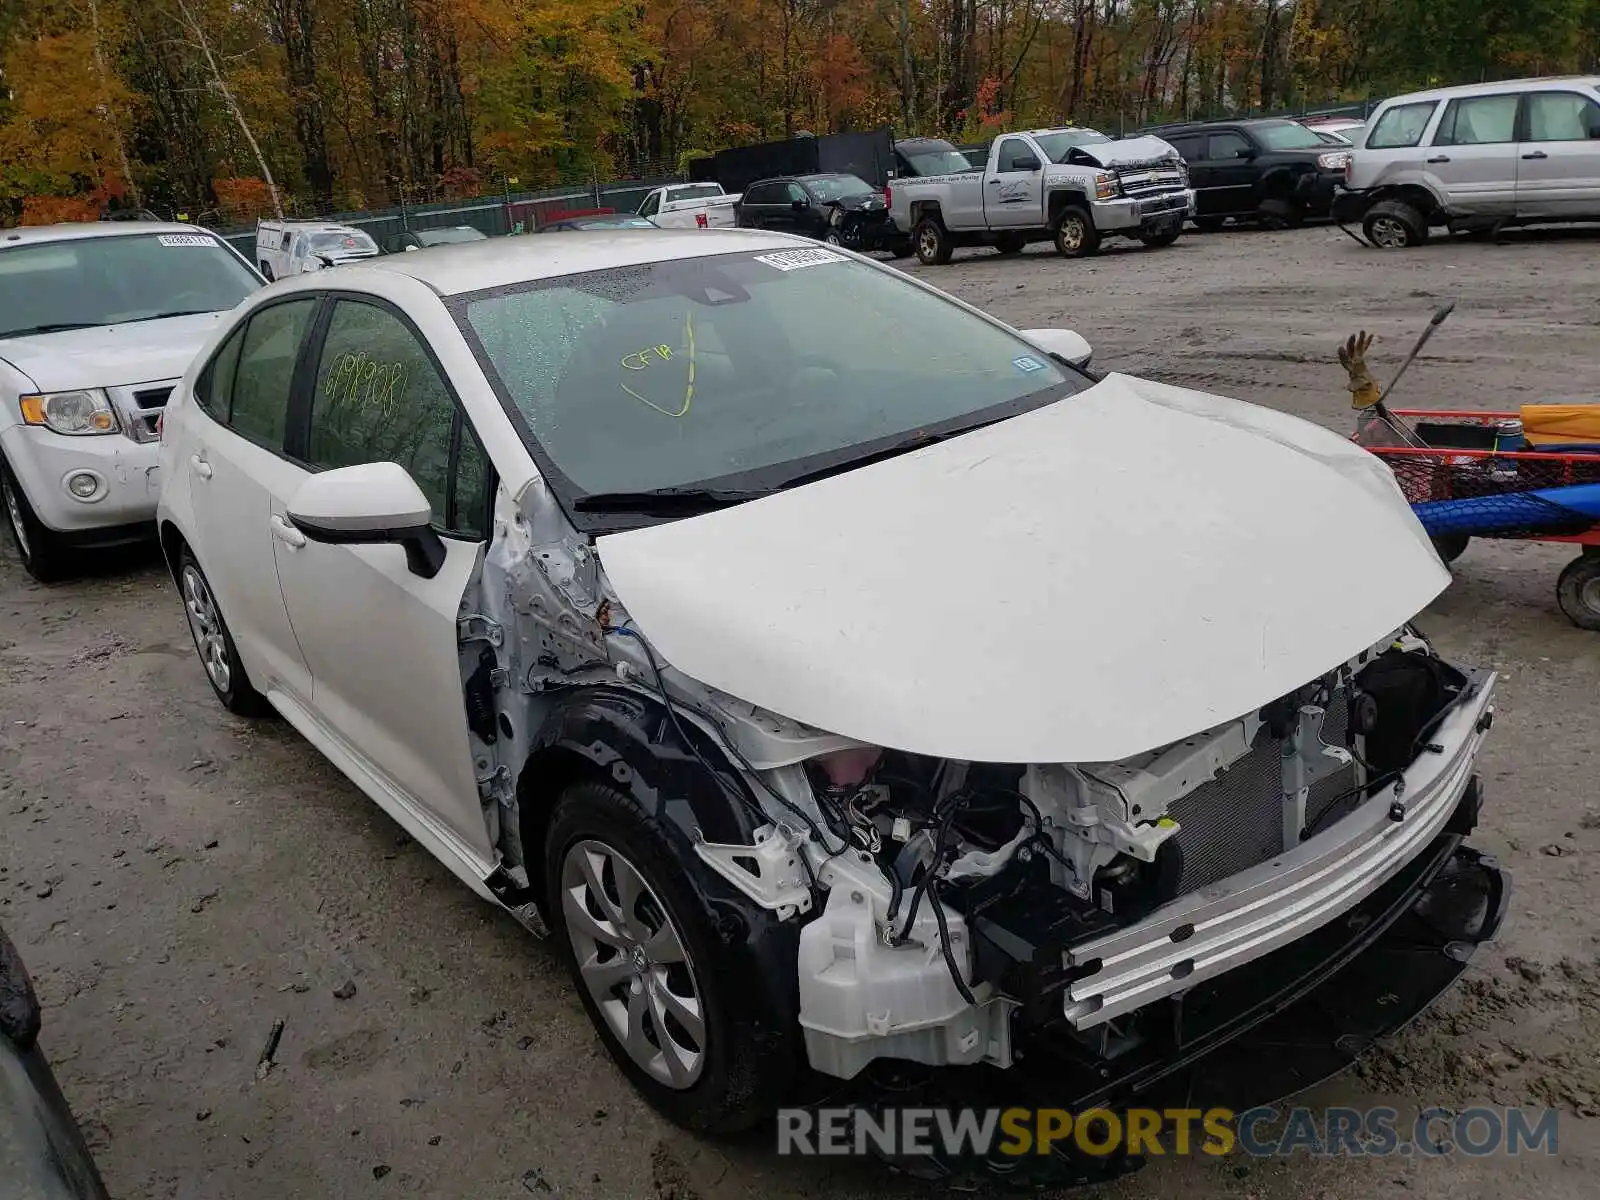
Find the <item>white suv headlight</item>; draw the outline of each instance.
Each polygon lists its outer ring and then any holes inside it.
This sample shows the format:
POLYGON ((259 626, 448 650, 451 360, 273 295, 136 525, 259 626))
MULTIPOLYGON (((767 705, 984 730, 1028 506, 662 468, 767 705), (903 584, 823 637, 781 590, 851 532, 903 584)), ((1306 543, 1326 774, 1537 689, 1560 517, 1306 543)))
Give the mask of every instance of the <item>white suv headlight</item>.
POLYGON ((44 427, 55 433, 74 436, 112 434, 120 432, 120 424, 115 410, 104 392, 98 388, 72 391, 22 395, 19 399, 22 418, 25 424, 44 427))

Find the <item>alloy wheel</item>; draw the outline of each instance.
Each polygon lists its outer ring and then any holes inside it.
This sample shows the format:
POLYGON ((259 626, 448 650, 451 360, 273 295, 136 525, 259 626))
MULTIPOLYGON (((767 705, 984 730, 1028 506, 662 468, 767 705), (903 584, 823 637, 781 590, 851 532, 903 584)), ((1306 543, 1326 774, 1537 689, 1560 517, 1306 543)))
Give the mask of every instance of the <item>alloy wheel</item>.
POLYGON ((204 578, 191 563, 183 567, 182 582, 185 610, 198 652, 209 677, 219 693, 227 694, 231 683, 231 670, 226 639, 219 611, 204 578))
POLYGON ((1081 248, 1084 242, 1085 231, 1082 219, 1075 216, 1063 217, 1058 235, 1063 248, 1070 251, 1075 251, 1081 248))
POLYGON ((601 1015, 636 1066, 664 1085, 679 1091, 693 1086, 706 1068, 705 1016, 694 968, 685 944, 663 903, 635 866, 614 847, 589 838, 572 845, 563 859, 561 886, 563 919, 581 977, 601 1015))
POLYGON ((1393 217, 1379 216, 1371 222, 1369 236, 1374 244, 1382 248, 1404 248, 1409 242, 1409 232, 1401 221, 1393 217))
POLYGON ((935 257, 939 248, 939 239, 935 230, 925 227, 920 233, 918 239, 918 255, 928 260, 935 257))

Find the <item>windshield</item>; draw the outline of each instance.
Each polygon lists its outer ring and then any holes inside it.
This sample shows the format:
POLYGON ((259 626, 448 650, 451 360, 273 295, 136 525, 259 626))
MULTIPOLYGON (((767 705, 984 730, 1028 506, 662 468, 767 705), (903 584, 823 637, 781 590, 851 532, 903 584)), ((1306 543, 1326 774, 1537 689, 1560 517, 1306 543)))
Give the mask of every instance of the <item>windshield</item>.
POLYGON ((195 233, 133 233, 121 236, 88 237, 0 249, 0 337, 69 328, 100 326, 183 314, 229 310, 263 284, 241 260, 208 234, 195 233))
POLYGON ((1340 133, 1329 130, 1318 129, 1313 131, 1320 142, 1330 145, 1341 146, 1350 146, 1352 143, 1340 133))
POLYGON ((1034 135, 1034 139, 1049 157, 1052 162, 1059 163, 1064 162, 1070 150, 1074 147, 1108 142, 1114 140, 1096 131, 1087 129, 1074 129, 1034 135))
POLYGON ((705 184, 701 185, 687 185, 671 187, 665 192, 665 200, 669 202, 717 197, 726 195, 720 185, 714 184, 705 184))
POLYGON ((1270 150, 1317 149, 1326 144, 1315 132, 1296 122, 1284 121, 1257 124, 1250 127, 1251 133, 1270 150))
POLYGON ((972 167, 966 156, 947 144, 945 148, 924 150, 913 153, 902 151, 907 161, 918 176, 932 176, 970 171, 972 167))
POLYGON ((874 189, 864 181, 854 175, 839 175, 813 176, 803 178, 804 184, 813 195, 823 202, 829 202, 852 196, 874 193, 874 189))
POLYGON ((369 250, 376 252, 376 244, 363 232, 355 230, 344 232, 320 232, 307 234, 307 243, 311 253, 332 253, 369 250))
POLYGON ((739 487, 776 487, 810 470, 884 451, 885 446, 1012 414, 1090 386, 1089 378, 1058 366, 1029 343, 888 271, 818 247, 739 253, 652 263, 541 280, 454 300, 450 307, 504 402, 515 411, 541 465, 555 468, 557 489, 586 494, 700 487, 737 478, 739 487))
POLYGON ((480 240, 486 240, 486 235, 475 228, 467 226, 420 231, 416 235, 424 245, 437 245, 480 240))

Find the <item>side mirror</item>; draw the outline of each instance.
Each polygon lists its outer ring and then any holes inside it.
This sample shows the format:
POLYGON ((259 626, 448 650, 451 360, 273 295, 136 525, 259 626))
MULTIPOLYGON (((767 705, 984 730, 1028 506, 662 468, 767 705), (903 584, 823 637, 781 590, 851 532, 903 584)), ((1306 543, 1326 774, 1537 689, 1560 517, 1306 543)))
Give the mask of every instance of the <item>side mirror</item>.
POLYGON ((407 471, 394 462, 379 462, 334 469, 310 475, 300 487, 288 506, 288 523, 313 542, 338 545, 397 544, 404 548, 409 571, 423 578, 434 578, 442 567, 447 554, 441 538, 431 526, 431 505, 407 471))
POLYGON ((791 203, 792 210, 796 212, 802 212, 808 209, 810 205, 809 199, 794 199, 791 203))
POLYGON ((1257 157, 1257 150, 1253 147, 1246 147, 1235 152, 1235 158, 1242 160, 1251 160, 1257 157))
POLYGON ((1092 356, 1092 349, 1087 340, 1074 331, 1056 328, 1022 330, 1021 335, 1045 353, 1062 362, 1080 369, 1087 368, 1092 356))
POLYGON ((1040 161, 1031 155, 1014 158, 1012 170, 1034 172, 1040 170, 1041 166, 1040 161))

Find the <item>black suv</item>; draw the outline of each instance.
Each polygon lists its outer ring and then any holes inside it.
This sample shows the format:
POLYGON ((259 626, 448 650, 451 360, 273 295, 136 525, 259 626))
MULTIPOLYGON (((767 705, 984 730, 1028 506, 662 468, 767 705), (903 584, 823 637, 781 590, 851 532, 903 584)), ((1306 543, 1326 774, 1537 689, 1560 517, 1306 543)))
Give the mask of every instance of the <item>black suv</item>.
POLYGON ((1265 118, 1156 126, 1139 131, 1160 137, 1176 148, 1188 165, 1191 185, 1196 193, 1195 225, 1202 230, 1217 230, 1228 217, 1257 220, 1271 228, 1293 227, 1309 216, 1329 216, 1336 183, 1341 183, 1349 151, 1336 148, 1315 132, 1294 120, 1265 118))
POLYGON ((735 208, 738 227, 769 229, 811 237, 861 252, 889 250, 898 258, 910 254, 909 236, 900 233, 889 219, 885 195, 854 175, 833 172, 761 179, 747 186, 735 208))

